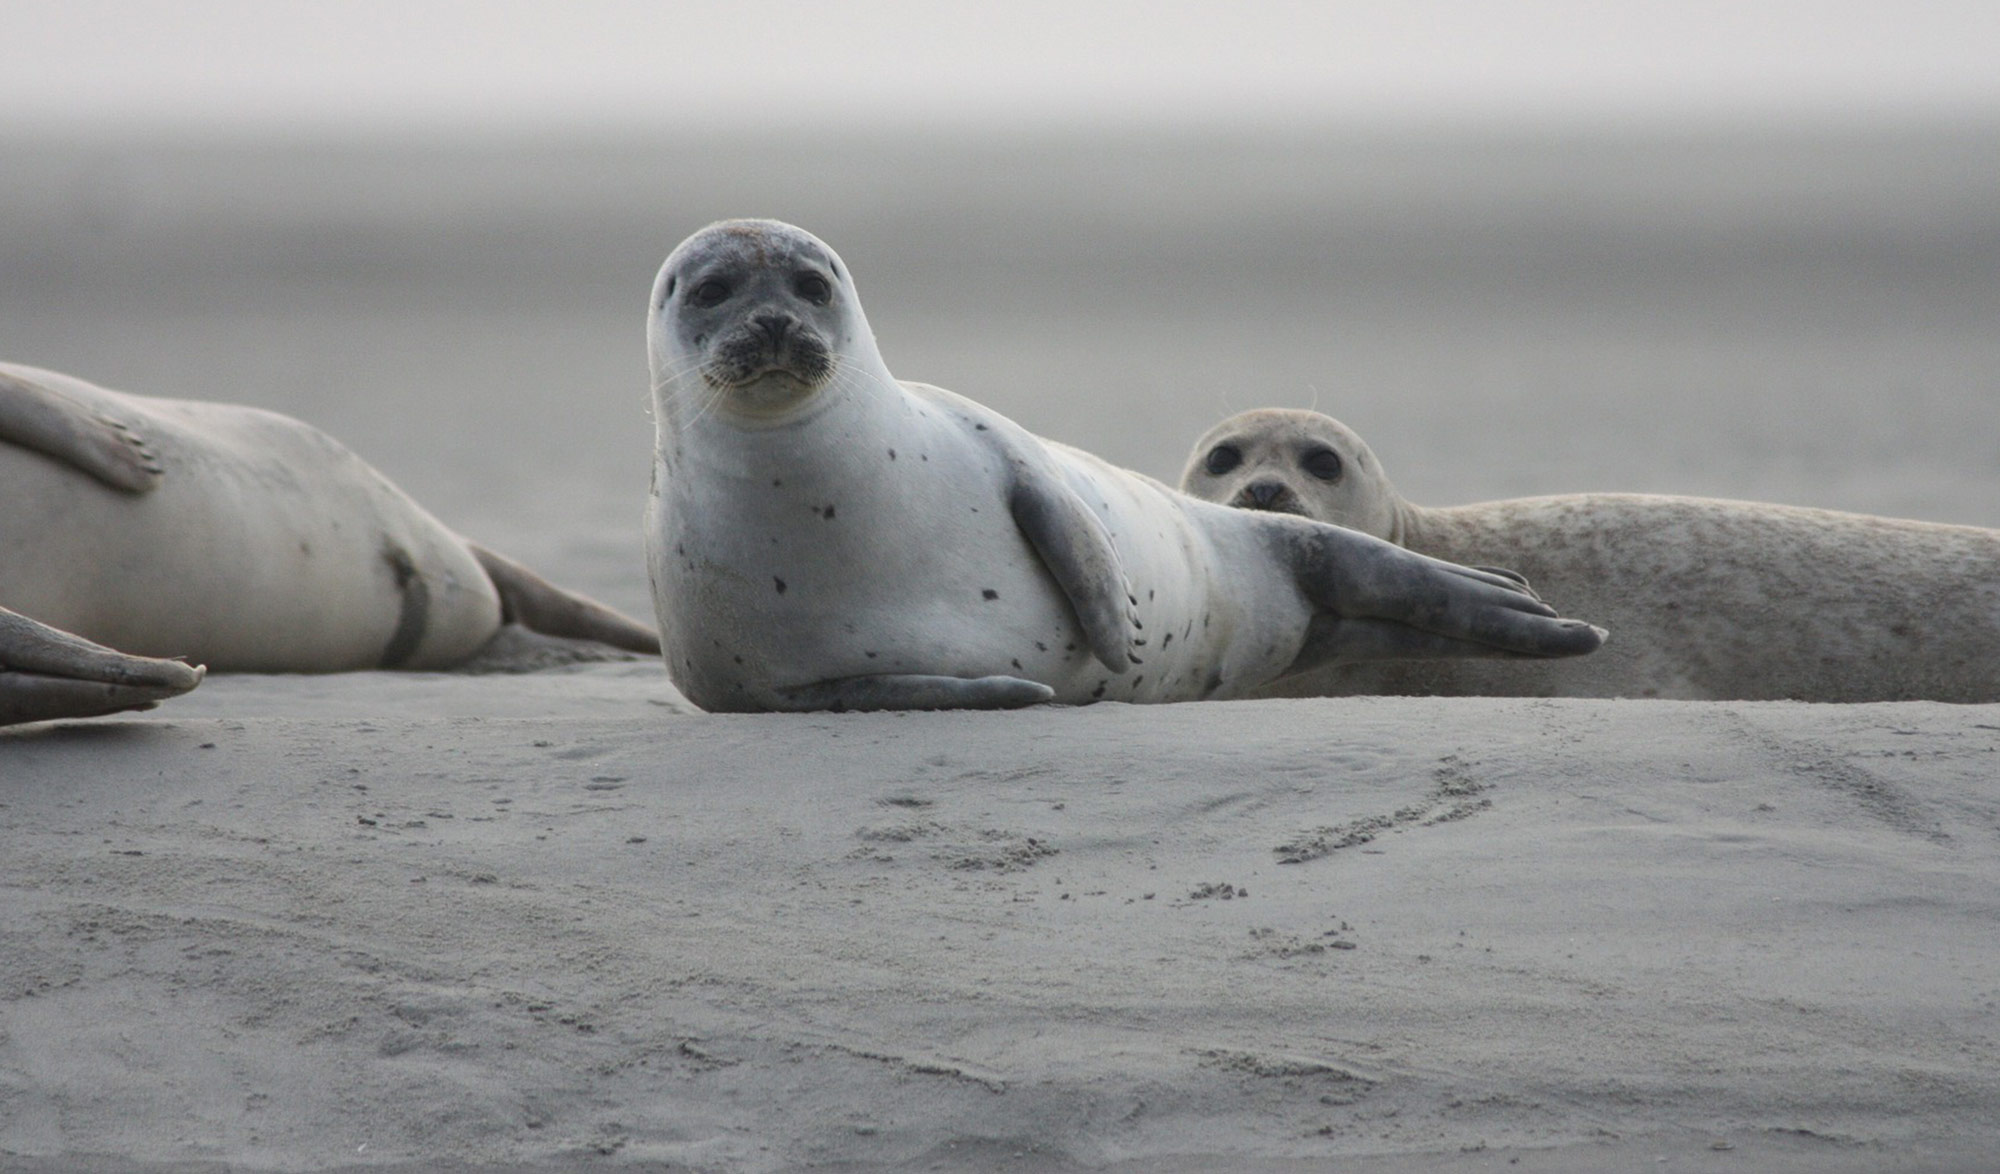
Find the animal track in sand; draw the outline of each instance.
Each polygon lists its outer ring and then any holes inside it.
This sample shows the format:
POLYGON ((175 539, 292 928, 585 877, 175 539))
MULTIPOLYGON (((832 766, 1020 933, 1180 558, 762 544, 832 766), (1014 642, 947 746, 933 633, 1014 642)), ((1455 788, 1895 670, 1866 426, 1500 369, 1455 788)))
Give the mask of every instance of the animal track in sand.
POLYGON ((886 847, 923 841, 930 859, 956 870, 1009 872, 1022 871, 1059 852, 1055 846, 1038 837, 1003 830, 951 824, 925 819, 860 827, 855 834, 864 844, 851 855, 885 863, 893 860, 886 847))
POLYGON ((1411 825, 1428 826, 1465 819, 1491 806, 1491 799, 1483 794, 1491 788, 1471 776, 1471 764, 1464 763, 1455 755, 1445 756, 1433 772, 1433 785, 1424 802, 1399 809, 1387 815, 1371 816, 1305 832, 1273 849, 1281 864, 1301 863, 1323 857, 1341 849, 1369 843, 1383 833, 1411 825))

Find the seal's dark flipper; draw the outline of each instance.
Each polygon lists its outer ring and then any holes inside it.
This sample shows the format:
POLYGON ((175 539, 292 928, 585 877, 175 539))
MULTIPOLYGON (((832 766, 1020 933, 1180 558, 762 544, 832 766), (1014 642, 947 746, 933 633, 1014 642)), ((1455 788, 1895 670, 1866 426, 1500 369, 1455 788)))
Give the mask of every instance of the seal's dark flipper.
POLYGON ((1531 583, 1524 575, 1506 568, 1487 566, 1474 566, 1470 569, 1507 580, 1532 597, 1539 599, 1539 595, 1535 592, 1531 583))
POLYGON ((836 679, 793 688, 775 690, 775 709, 790 711, 868 711, 891 710, 1000 709, 1019 708, 1052 700, 1055 691, 1048 686, 1019 678, 995 676, 977 678, 919 675, 877 675, 836 679))
POLYGON ((151 688, 0 671, 0 726, 48 720, 85 718, 155 708, 159 702, 187 690, 175 688, 151 688))
POLYGON ((1516 657, 1552 658, 1589 654, 1601 645, 1607 633, 1583 621, 1563 619, 1533 595, 1519 576, 1463 567, 1421 555, 1365 535, 1311 521, 1274 520, 1274 530, 1287 545, 1304 594, 1320 611, 1309 627, 1306 644, 1288 674, 1331 663, 1369 660, 1516 657))
POLYGON ((1054 475, 1017 463, 1008 501, 1012 516, 1068 599, 1078 619, 1087 645, 1098 659, 1116 674, 1129 669, 1136 623, 1130 589, 1115 547, 1095 514, 1054 475))
POLYGON ((521 564, 475 543, 466 544, 489 576, 501 599, 504 619, 545 635, 591 640, 618 648, 656 655, 661 651, 658 631, 595 601, 557 586, 521 564))
POLYGON ((1132 666, 1134 642, 1139 630, 1135 599, 1115 545, 1099 518, 1068 484, 1040 441, 1007 419, 964 397, 929 384, 902 381, 903 389, 952 410, 1004 459, 1008 484, 1003 488, 1011 516, 1069 602, 1078 621, 1084 645, 1111 671, 1122 674, 1132 666))
POLYGON ((177 661, 127 655, 0 608, 0 725, 63 718, 87 717, 152 707, 160 701, 191 691, 204 677, 206 669, 177 661))
POLYGON ((41 453, 69 465, 112 488, 131 493, 144 493, 154 488, 164 476, 161 462, 132 424, 103 413, 43 383, 0 368, 0 441, 41 453))
POLYGON ((1309 623, 1306 641, 1297 657, 1284 676, 1329 664, 1392 660, 1480 659, 1539 659, 1585 654, 1600 646, 1608 633, 1579 620, 1545 619, 1541 623, 1556 626, 1543 646, 1558 646, 1564 650, 1525 652, 1420 630, 1393 620, 1345 618, 1322 612, 1309 623))

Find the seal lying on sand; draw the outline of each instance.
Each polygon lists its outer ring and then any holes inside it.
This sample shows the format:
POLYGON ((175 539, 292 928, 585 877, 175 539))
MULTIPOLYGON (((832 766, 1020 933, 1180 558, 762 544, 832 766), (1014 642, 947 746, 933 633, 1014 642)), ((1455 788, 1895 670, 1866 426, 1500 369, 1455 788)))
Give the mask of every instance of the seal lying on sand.
MULTIPOLYGON (((192 659, 218 671, 313 672, 376 668, 436 669, 466 662, 512 620, 548 636, 590 640, 637 652, 658 652, 653 629, 549 583, 520 565, 458 537, 342 444, 298 420, 250 407, 150 398, 115 392, 54 372, 0 363, 0 603, 40 622, 127 653, 192 659)), ((11 655, 0 634, 0 665, 11 655)))
POLYGON ((1365 442, 1338 421, 1314 412, 1265 408, 1226 419, 1197 442, 1182 479, 1182 490, 1202 499, 1345 525, 1440 559, 1517 567, 1551 602, 1609 625, 1616 637, 1593 657, 1571 662, 1339 666, 1277 684, 1272 695, 1300 696, 1363 693, 1803 700, 1833 702, 1921 699, 1960 702, 2000 701, 2000 531, 1767 504, 1655 495, 1583 494, 1509 500, 1435 509, 1414 505, 1398 495, 1365 442))
POLYGON ((649 336, 658 446, 646 536, 668 672, 690 699, 711 711, 1008 707, 1044 701, 1166 701, 1239 696, 1285 673, 1336 660, 1467 655, 1576 655, 1596 648, 1602 634, 1585 623, 1561 620, 1509 578, 1441 563, 1332 526, 1204 504, 1076 450, 1035 438, 1001 415, 937 387, 895 381, 882 361, 846 268, 831 249, 801 229, 771 221, 728 221, 697 232, 669 256, 652 291, 649 336))
POLYGON ((130 656, 44 625, 0 607, 0 726, 58 718, 97 716, 121 711, 150 709, 160 701, 190 691, 203 679, 206 669, 177 661, 130 656))

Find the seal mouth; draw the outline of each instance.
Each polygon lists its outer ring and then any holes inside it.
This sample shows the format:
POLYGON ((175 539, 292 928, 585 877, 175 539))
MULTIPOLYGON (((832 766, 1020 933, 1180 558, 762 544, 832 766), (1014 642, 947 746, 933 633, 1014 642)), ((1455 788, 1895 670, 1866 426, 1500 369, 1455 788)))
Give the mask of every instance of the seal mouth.
POLYGON ((791 316, 760 315, 717 344, 700 370, 705 381, 721 390, 738 390, 774 376, 797 383, 805 390, 813 390, 825 382, 834 371, 831 350, 818 333, 791 316))

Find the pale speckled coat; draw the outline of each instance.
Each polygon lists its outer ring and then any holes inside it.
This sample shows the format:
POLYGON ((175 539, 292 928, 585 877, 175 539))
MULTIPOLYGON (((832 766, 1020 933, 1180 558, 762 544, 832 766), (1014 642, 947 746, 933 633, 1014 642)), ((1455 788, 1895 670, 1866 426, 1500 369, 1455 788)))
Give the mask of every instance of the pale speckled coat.
POLYGON ((1957 702, 2000 701, 2000 531, 1780 505, 1662 495, 1577 494, 1426 509, 1402 499, 1358 435, 1318 413, 1266 410, 1225 420, 1198 444, 1182 483, 1185 491, 1210 500, 1236 501, 1254 480, 1283 482, 1275 503, 1317 519, 1355 527, 1437 558, 1472 565, 1503 565, 1522 573, 1554 608, 1611 629, 1607 644, 1591 657, 1562 661, 1466 661, 1335 666, 1274 682, 1264 696, 1396 694, 1771 699, 1847 702, 1924 699, 1957 702), (1332 447, 1344 460, 1341 478, 1330 485, 1303 472, 1298 458, 1314 446, 1332 447), (1220 477, 1207 473, 1204 457, 1223 442, 1238 448, 1243 462, 1220 477))
POLYGON ((1596 647, 1595 632, 1551 618, 1510 583, 1422 559, 1353 533, 1292 518, 1252 516, 1196 500, 1076 450, 1038 439, 998 413, 942 389, 895 380, 882 360, 846 268, 824 242, 778 222, 736 221, 712 226, 677 247, 657 278, 648 327, 657 425, 655 473, 646 522, 649 564, 668 673, 691 700, 709 710, 944 707, 1107 700, 1148 702, 1238 697, 1310 655, 1315 663, 1410 647, 1436 655, 1494 654, 1501 648, 1571 656, 1596 647), (760 357, 736 383, 716 373, 751 352, 760 357))

